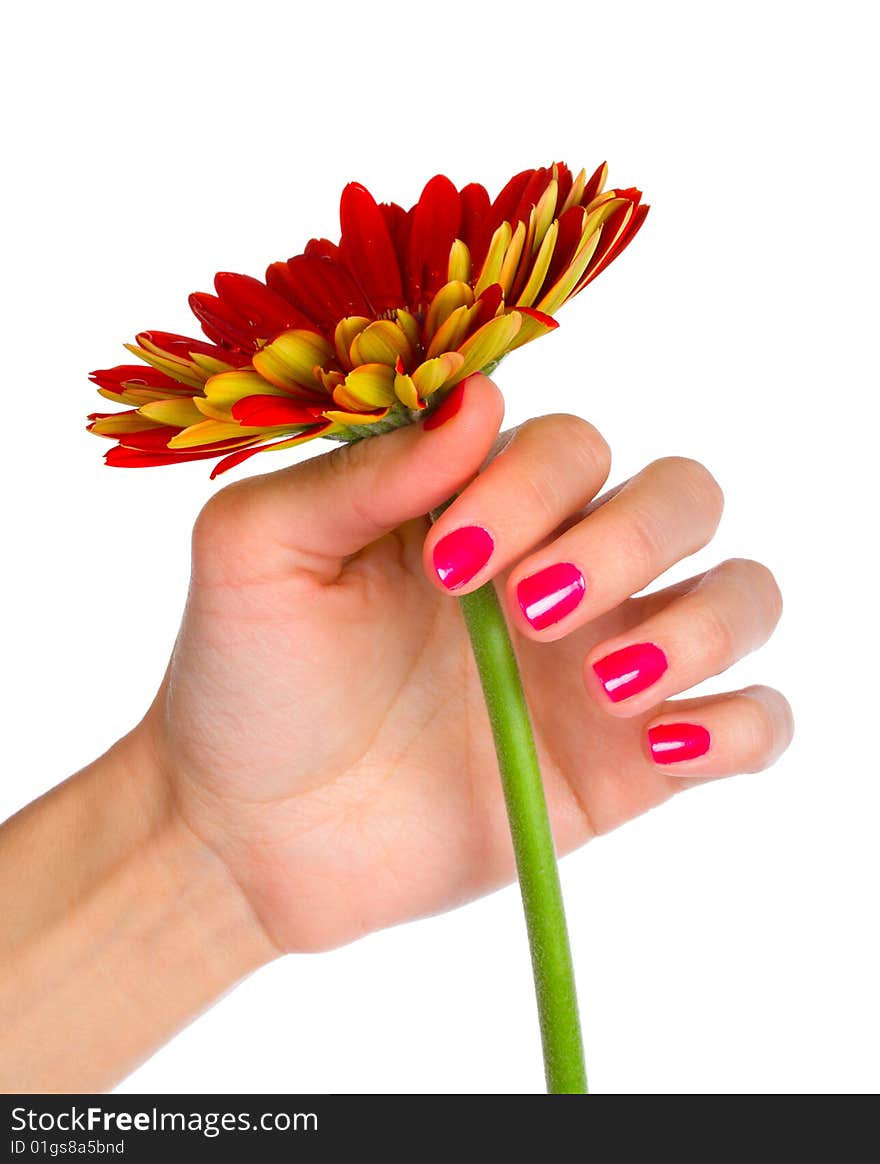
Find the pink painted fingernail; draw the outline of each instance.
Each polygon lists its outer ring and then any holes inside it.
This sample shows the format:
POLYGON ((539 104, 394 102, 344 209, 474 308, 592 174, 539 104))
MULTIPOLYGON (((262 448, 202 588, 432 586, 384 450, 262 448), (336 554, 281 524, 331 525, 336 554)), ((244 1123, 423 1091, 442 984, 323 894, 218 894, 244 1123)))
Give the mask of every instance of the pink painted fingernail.
POLYGON ((609 699, 615 704, 642 692, 659 679, 667 669, 668 663, 664 652, 653 643, 639 643, 625 647, 606 656, 592 665, 609 699))
POLYGON ((648 730, 648 739, 652 757, 657 764, 671 764, 700 757, 709 750, 711 738, 707 729, 701 725, 688 723, 659 724, 648 730))
POLYGON ((468 380, 464 380, 454 387, 442 402, 425 420, 423 424, 423 430, 428 431, 436 429, 454 417, 462 407, 465 386, 468 380))
POLYGON ((454 590, 466 584, 486 565, 494 549, 494 542, 490 534, 480 526, 464 526, 443 537, 436 545, 433 552, 433 563, 439 579, 447 589, 454 590))
POLYGON ((585 579, 580 570, 571 563, 556 563, 522 580, 517 587, 517 598, 523 614, 533 628, 540 631, 558 622, 577 607, 583 598, 585 591, 585 579))

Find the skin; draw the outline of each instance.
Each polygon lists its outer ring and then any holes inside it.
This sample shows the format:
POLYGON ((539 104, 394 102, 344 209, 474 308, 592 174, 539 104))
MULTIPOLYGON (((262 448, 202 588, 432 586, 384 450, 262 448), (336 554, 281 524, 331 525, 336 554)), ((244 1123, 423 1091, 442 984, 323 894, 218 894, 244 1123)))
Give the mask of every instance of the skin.
POLYGON ((486 715, 460 613, 432 565, 435 544, 460 526, 479 525, 495 539, 492 558, 458 595, 494 578, 503 595, 530 701, 556 843, 564 853, 699 782, 770 765, 792 738, 791 713, 782 695, 763 686, 702 699, 673 698, 762 644, 782 611, 778 588, 765 566, 738 559, 666 590, 629 597, 711 539, 722 512, 721 492, 706 468, 683 458, 663 458, 614 491, 601 494, 611 461, 606 443, 590 424, 574 416, 542 416, 499 438, 504 404, 495 385, 481 374, 468 380, 459 412, 430 432, 417 425, 224 488, 204 508, 194 530, 192 583, 180 633, 161 688, 141 724, 100 759, 0 829, 0 884, 10 887, 11 919, 0 945, 0 1090, 93 1090, 111 1086, 242 976, 283 953, 327 950, 382 927, 456 906, 513 879, 512 855, 486 715), (586 596, 573 613, 543 631, 532 630, 516 602, 517 582, 556 562, 574 562, 587 578, 586 596), (651 689, 615 705, 604 692, 591 664, 617 648, 643 641, 662 646, 670 667, 651 689), (712 746, 703 757, 674 764, 655 764, 645 737, 650 725, 684 721, 708 728, 712 746), (423 515, 459 490, 461 495, 432 529, 423 515))

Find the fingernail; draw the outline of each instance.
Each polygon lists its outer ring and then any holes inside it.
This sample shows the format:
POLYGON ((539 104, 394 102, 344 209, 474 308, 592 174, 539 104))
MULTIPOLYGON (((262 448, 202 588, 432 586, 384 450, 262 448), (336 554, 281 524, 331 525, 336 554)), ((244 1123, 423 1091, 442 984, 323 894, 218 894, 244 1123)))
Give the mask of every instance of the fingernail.
POLYGON ((480 526, 465 526, 454 531, 440 539, 433 550, 433 563, 439 579, 447 589, 453 590, 467 583, 486 565, 494 549, 494 542, 490 534, 480 526))
POLYGON ((670 764, 692 759, 702 756, 709 750, 711 739, 709 731, 701 725, 688 723, 673 723, 654 726, 648 730, 649 747, 654 761, 659 764, 670 764))
POLYGON ((462 406, 465 386, 468 380, 464 380, 457 384, 440 404, 423 423, 423 430, 428 431, 438 428, 456 415, 462 406))
POLYGON ((615 704, 642 692, 660 678, 667 669, 668 663, 664 652, 653 643, 639 643, 625 647, 606 656, 592 665, 609 699, 615 704))
POLYGON ((571 563, 556 563, 522 580, 517 587, 517 598, 523 614, 533 628, 540 631, 558 622, 578 606, 585 594, 585 579, 580 570, 571 563))

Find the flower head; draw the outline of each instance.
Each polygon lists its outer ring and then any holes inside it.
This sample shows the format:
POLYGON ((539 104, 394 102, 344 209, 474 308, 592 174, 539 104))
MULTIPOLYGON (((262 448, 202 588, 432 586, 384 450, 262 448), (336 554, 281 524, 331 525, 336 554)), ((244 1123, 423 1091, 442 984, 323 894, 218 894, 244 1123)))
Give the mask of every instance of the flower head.
POLYGON ((431 179, 409 212, 394 204, 377 204, 363 185, 351 183, 342 192, 340 244, 312 239, 301 255, 269 265, 264 283, 247 275, 220 273, 215 278, 215 294, 195 293, 188 300, 209 342, 158 331, 142 332, 128 349, 146 365, 123 365, 91 373, 103 397, 131 407, 125 412, 91 414, 89 430, 118 441, 105 455, 108 465, 144 466, 221 457, 212 477, 262 450, 287 448, 320 436, 351 441, 414 421, 471 372, 491 370, 508 352, 557 327, 553 314, 606 267, 628 244, 648 212, 637 189, 604 189, 607 168, 603 163, 590 178, 561 164, 516 174, 493 202, 482 185, 470 184, 459 190, 442 174, 431 179))

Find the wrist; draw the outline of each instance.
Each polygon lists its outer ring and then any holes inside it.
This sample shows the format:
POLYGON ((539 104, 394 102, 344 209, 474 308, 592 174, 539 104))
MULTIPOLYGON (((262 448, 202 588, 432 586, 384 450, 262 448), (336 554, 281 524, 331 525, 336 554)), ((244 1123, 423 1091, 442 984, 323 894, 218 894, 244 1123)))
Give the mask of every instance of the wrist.
POLYGON ((127 860, 146 878, 152 892, 173 907, 174 915, 194 939, 215 986, 225 990, 242 976, 281 955, 272 942, 241 887, 216 851, 199 837, 179 810, 174 783, 148 717, 97 762, 100 771, 96 793, 113 804, 114 835, 128 838, 127 860))
POLYGON ((278 955, 222 861, 190 831, 181 818, 146 727, 142 724, 96 761, 4 825, 0 855, 0 877, 12 905, 0 934, 0 1091, 94 1091, 112 1086, 238 981, 278 955))

